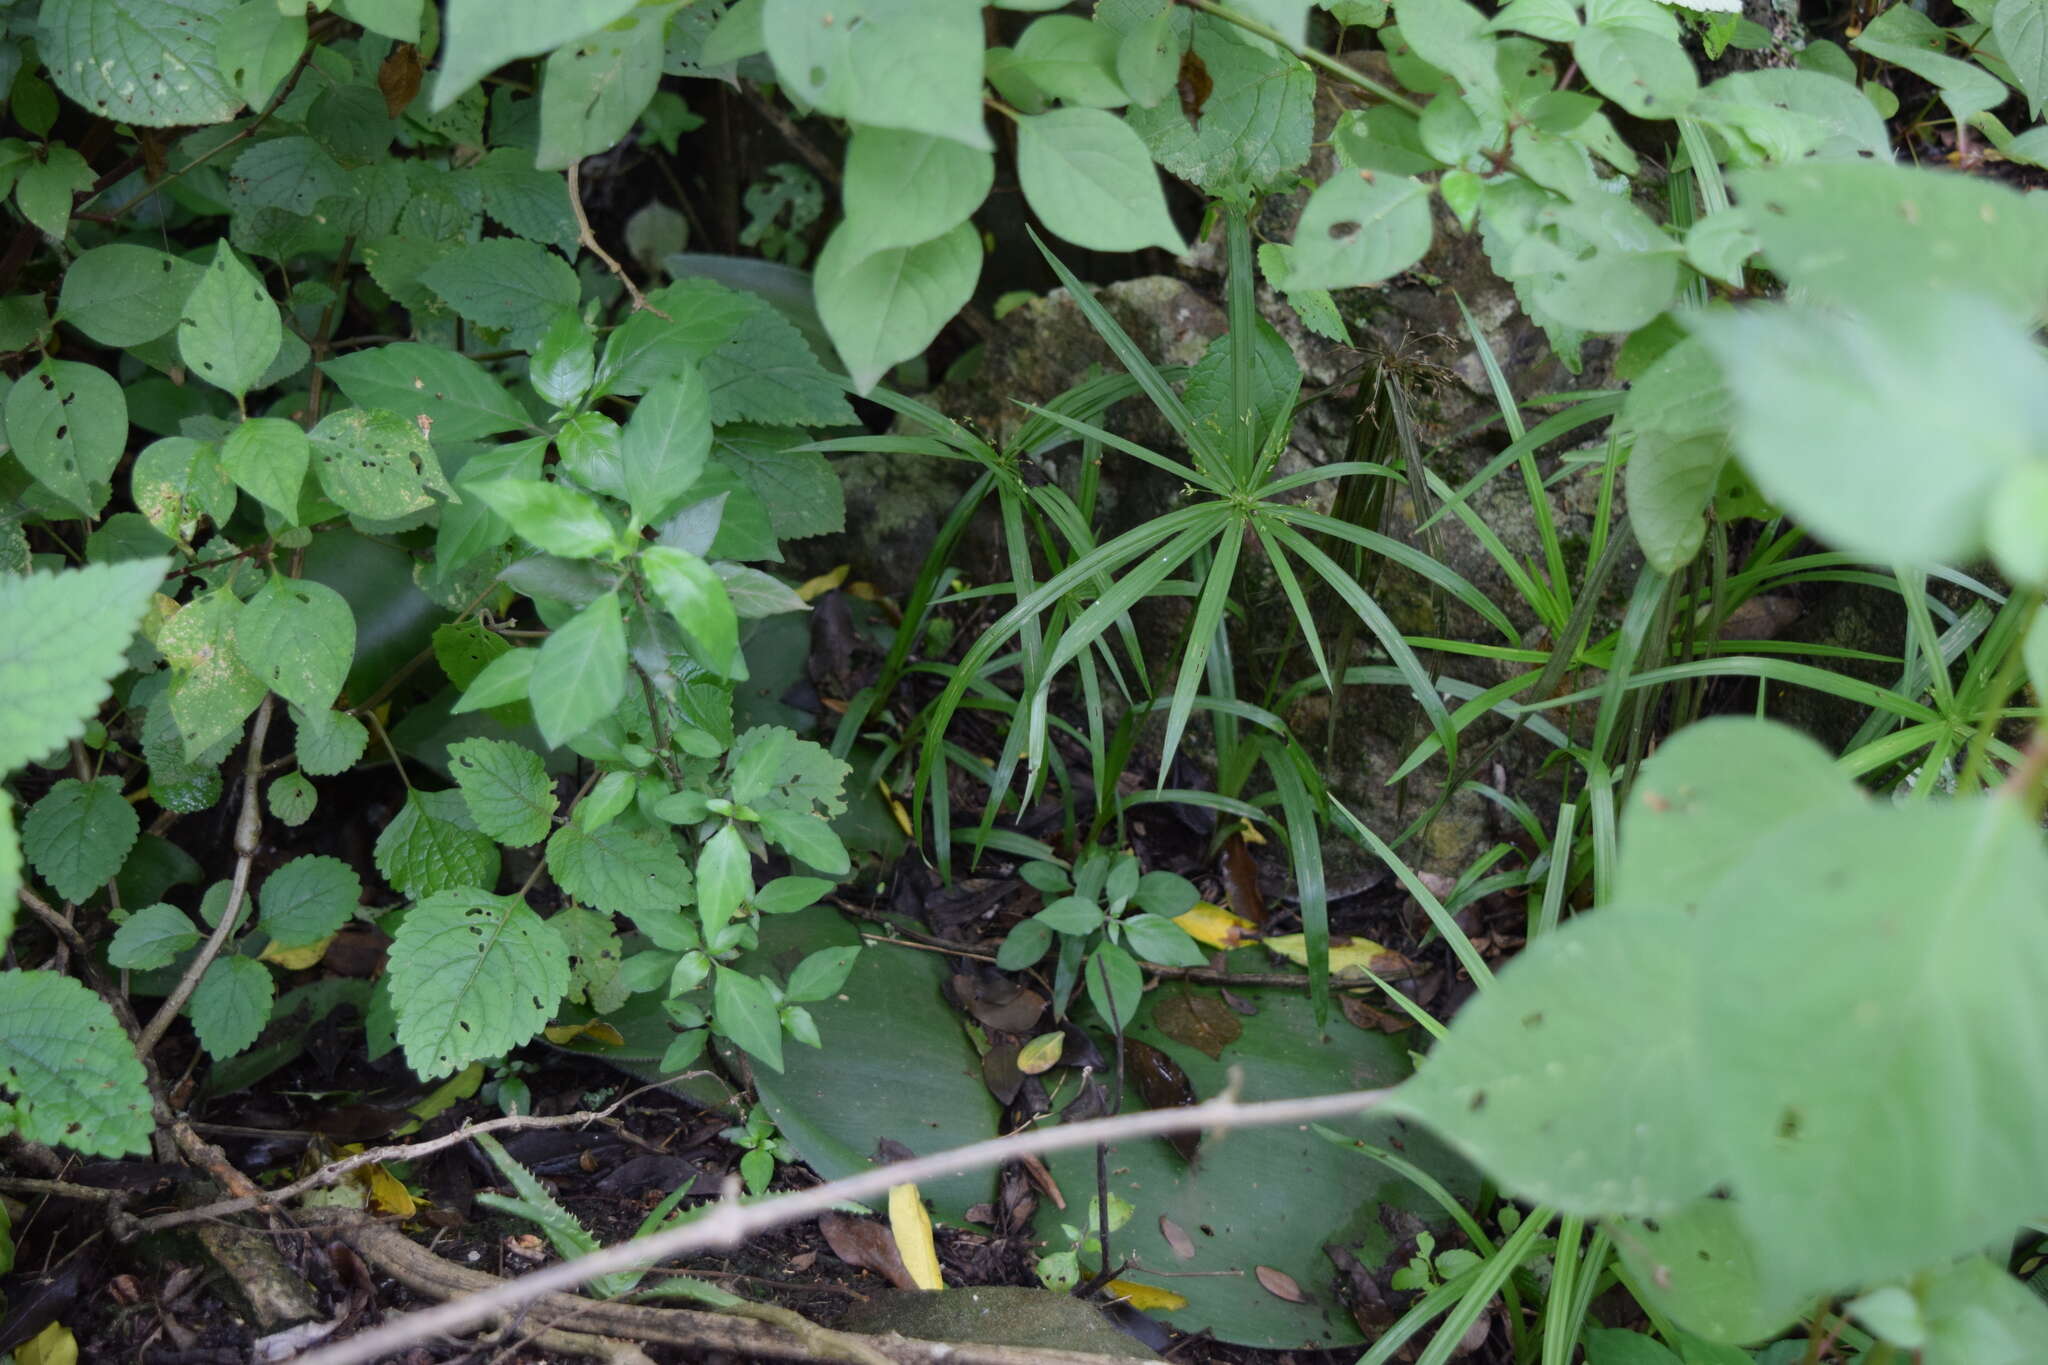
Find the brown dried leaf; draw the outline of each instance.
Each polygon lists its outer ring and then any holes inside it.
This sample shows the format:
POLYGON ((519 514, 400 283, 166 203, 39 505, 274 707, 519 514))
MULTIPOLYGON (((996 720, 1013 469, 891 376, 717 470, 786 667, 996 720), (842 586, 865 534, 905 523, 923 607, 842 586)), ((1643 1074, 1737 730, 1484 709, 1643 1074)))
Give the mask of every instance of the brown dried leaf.
POLYGON ((1255 1267, 1255 1276, 1263 1287, 1273 1295, 1289 1302, 1305 1303, 1309 1301, 1297 1282, 1289 1275, 1272 1267, 1261 1265, 1255 1267))
POLYGON ((1346 1019, 1355 1026, 1368 1031, 1379 1031, 1391 1034, 1401 1033, 1411 1026, 1412 1021, 1404 1015, 1380 1009, 1355 996, 1346 994, 1339 997, 1340 1008, 1346 1019))
POLYGON ((1015 1042, 1004 1041, 992 1044, 981 1060, 985 1086, 1000 1103, 1007 1105, 1013 1101, 1024 1084, 1024 1073, 1020 1069, 1019 1047, 1015 1042))
POLYGON ((1021 1163, 1034 1184, 1050 1198, 1058 1210, 1065 1211, 1067 1206, 1059 1186, 1048 1168, 1038 1156, 1028 1155, 1022 1158, 1021 1163))
MULTIPOLYGON (((1161 1051, 1135 1039, 1127 1039, 1125 1044, 1127 1068, 1147 1108, 1160 1109, 1194 1105, 1197 1099, 1190 1081, 1178 1063, 1161 1051)), ((1194 1161, 1200 1138, 1195 1131, 1161 1135, 1164 1140, 1187 1161, 1194 1161)))
POLYGON ((846 1263, 882 1276, 898 1289, 911 1290, 916 1288, 889 1228, 883 1223, 827 1212, 818 1219, 819 1228, 832 1252, 846 1263))
POLYGON ((1224 844, 1219 861, 1228 907, 1236 914, 1257 924, 1263 925, 1266 917, 1266 907, 1259 885, 1257 866, 1241 834, 1233 833, 1224 844))
POLYGON ((1160 1232, 1176 1256, 1183 1261, 1192 1260, 1195 1254, 1195 1247, 1185 1230, 1168 1217, 1161 1215, 1159 1219, 1160 1232))
POLYGON ((384 98, 389 116, 394 119, 403 114, 420 90, 422 81, 422 67, 417 48, 408 42, 396 45, 380 66, 377 78, 378 87, 384 98))
POLYGON ((1213 1060, 1220 1060, 1223 1049, 1241 1036, 1242 1026, 1228 1005, 1215 995, 1189 991, 1162 999, 1155 1008, 1154 1021, 1159 1029, 1170 1038, 1196 1048, 1213 1060))

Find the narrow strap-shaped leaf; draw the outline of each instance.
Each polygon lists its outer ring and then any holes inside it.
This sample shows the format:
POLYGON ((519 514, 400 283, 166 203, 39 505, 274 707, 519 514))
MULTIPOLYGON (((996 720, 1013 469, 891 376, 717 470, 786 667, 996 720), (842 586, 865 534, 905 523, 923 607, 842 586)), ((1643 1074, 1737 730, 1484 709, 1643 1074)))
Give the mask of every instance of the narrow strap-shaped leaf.
POLYGON ((1229 491, 1223 483, 1195 469, 1114 434, 1098 426, 1049 408, 1018 400, 1018 406, 1060 427, 1102 443, 1219 495, 1229 491))
POLYGON ((1284 818, 1283 822, 1295 873, 1297 897, 1303 924, 1312 1011, 1319 1028, 1327 1022, 1329 1011, 1329 947, 1328 901, 1320 842, 1317 803, 1312 798, 1297 761, 1298 747, 1290 740, 1283 744, 1269 742, 1262 745, 1266 766, 1272 778, 1284 818))
POLYGON ((1290 605, 1325 688, 1333 698, 1337 695, 1338 688, 1325 655, 1321 638, 1321 629, 1300 587, 1294 570, 1261 519, 1254 522, 1257 535, 1284 595, 1290 605))
MULTIPOLYGON (((1552 599, 1568 607, 1570 586, 1548 494, 1535 461, 1535 446, 1526 447, 1517 457, 1545 560, 1552 599)), ((1479 356, 1511 442, 1519 442, 1527 434, 1520 407, 1484 333, 1456 291, 1452 295, 1479 356)))
POLYGON ((1402 477, 1397 471, 1385 465, 1366 461, 1343 461, 1303 470, 1260 485, 1257 493, 1261 499, 1274 500, 1281 494, 1299 488, 1350 477, 1378 477, 1398 480, 1402 477))
POLYGON ((1223 534, 1216 538, 1214 553, 1190 629, 1168 713, 1158 775, 1161 786, 1174 757, 1205 674, 1209 653, 1216 633, 1221 629, 1243 539, 1239 526, 1227 522, 1223 534))
POLYGON ((1333 796, 1326 802, 1335 820, 1388 867, 1423 908, 1424 912, 1476 985, 1482 989, 1492 986, 1493 973, 1465 933, 1459 929, 1452 916, 1426 884, 1389 844, 1333 796))
POLYGON ((1230 408, 1227 424, 1230 462, 1240 487, 1251 487, 1259 434, 1254 428, 1251 361, 1260 319, 1255 305, 1256 278, 1253 270, 1249 217, 1243 205, 1231 205, 1226 211, 1227 268, 1226 302, 1228 334, 1230 338, 1230 408))
POLYGON ((1387 558, 1429 579, 1497 628, 1511 642, 1519 643, 1520 635, 1504 612, 1464 577, 1411 545, 1306 507, 1289 506, 1273 513, 1289 522, 1355 544, 1387 558))
POLYGON ((1651 623, 1670 585, 1670 578, 1656 569, 1645 567, 1636 583, 1623 619, 1616 651, 1600 690, 1601 702, 1596 718, 1591 752, 1597 758, 1607 762, 1609 751, 1608 746, 1620 715, 1620 703, 1628 691, 1628 682, 1639 652, 1644 645, 1651 623))
POLYGON ((832 380, 848 392, 864 397, 902 415, 920 422, 963 450, 978 447, 994 462, 996 453, 981 438, 962 424, 925 404, 879 385, 863 394, 847 376, 831 375, 832 380))
POLYGON ((1601 391, 1540 422, 1490 460, 1455 492, 1444 494, 1444 505, 1417 530, 1425 530, 1448 511, 1463 507, 1466 501, 1509 466, 1518 462, 1525 453, 1532 452, 1577 429, 1614 416, 1621 410, 1624 395, 1617 391, 1601 391))

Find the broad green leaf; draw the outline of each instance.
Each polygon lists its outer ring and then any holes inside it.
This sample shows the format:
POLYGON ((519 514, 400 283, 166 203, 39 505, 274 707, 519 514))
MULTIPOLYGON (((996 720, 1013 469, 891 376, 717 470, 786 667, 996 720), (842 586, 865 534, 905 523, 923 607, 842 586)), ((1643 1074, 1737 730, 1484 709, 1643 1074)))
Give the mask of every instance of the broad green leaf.
POLYGON ((60 144, 50 144, 44 150, 43 159, 29 162, 20 167, 15 183, 14 198, 23 216, 46 235, 61 240, 67 236, 74 195, 90 188, 95 178, 92 169, 74 149, 60 144))
POLYGON ((157 903, 135 910, 116 930, 108 946, 107 957, 111 965, 126 970, 152 970, 168 966, 181 954, 199 944, 204 937, 183 911, 164 903, 157 903))
MULTIPOLYGON (((1133 107, 1126 117, 1163 168, 1218 197, 1279 190, 1308 159, 1314 130, 1315 77, 1300 60, 1204 14, 1192 21, 1192 56, 1200 61, 1211 85, 1198 117, 1191 122, 1172 93, 1163 95, 1149 108, 1133 107)), ((1177 81, 1181 56, 1178 39, 1171 46, 1171 81, 1177 81)), ((1141 24, 1126 34, 1146 31, 1141 24)))
POLYGON ((1377 283, 1414 265, 1427 252, 1432 234, 1428 187, 1408 177, 1381 175, 1368 181, 1361 174, 1341 171, 1310 195, 1295 233, 1287 283, 1289 289, 1339 289, 1377 283))
POLYGON ((698 855, 695 876, 700 926, 707 940, 712 940, 754 893, 750 855, 736 825, 725 823, 703 846, 698 855))
POLYGON ((422 35, 421 20, 422 0, 334 0, 334 10, 373 33, 404 43, 418 44, 422 35))
POLYGON ((234 643, 235 630, 244 607, 231 590, 223 588, 201 595, 179 609, 162 627, 155 643, 173 670, 169 705, 183 739, 187 760, 241 731, 242 722, 260 704, 268 688, 242 661, 234 643))
MULTIPOLYGON (((1487 17, 1465 0, 1396 0, 1395 9, 1400 37, 1413 54, 1430 67, 1453 77, 1476 107, 1491 107, 1499 104, 1502 82, 1497 60, 1499 42, 1487 32, 1487 17)), ((1406 73, 1396 72, 1412 88, 1427 90, 1428 85, 1406 79, 1406 73)))
POLYGON ((449 768, 480 831, 508 847, 523 847, 537 843, 548 836, 559 801, 540 757, 524 745, 479 737, 449 745, 449 768))
POLYGON ((725 343, 718 346, 698 362, 712 401, 712 420, 717 427, 740 421, 783 426, 802 425, 820 426, 837 425, 853 419, 841 385, 827 373, 801 332, 772 305, 756 296, 743 296, 748 311, 725 343))
POLYGON ((525 701, 538 654, 537 650, 514 649, 493 659, 478 673, 451 710, 455 714, 525 701))
POLYGON ((573 308, 581 292, 574 272, 559 255, 529 240, 499 237, 482 240, 444 256, 419 274, 418 279, 441 296, 463 318, 483 327, 507 331, 518 337, 531 337, 541 332, 560 311, 573 308))
POLYGON ((356 624, 347 602, 333 589, 311 579, 289 579, 275 575, 245 604, 234 624, 234 646, 244 665, 273 692, 307 711, 324 711, 333 704, 347 678, 355 656, 356 624))
POLYGON ((298 220, 318 213, 326 202, 351 193, 352 183, 346 171, 322 143, 309 136, 276 138, 255 143, 236 157, 228 180, 231 200, 239 218, 254 218, 264 210, 274 210, 298 220))
POLYGON ((1790 511, 1833 546, 1885 562, 1950 563, 1969 559, 1983 544, 1990 498, 2011 471, 2040 458, 2048 431, 2048 361, 1993 302, 1968 295, 1923 296, 1864 316, 1783 303, 1695 317, 1690 325, 1717 358, 1736 405, 1734 438, 1745 467, 1767 498, 1790 511), (1938 470, 1927 463, 1931 449, 1944 452, 1938 470))
POLYGON ((1907 5, 1894 5, 1883 10, 1851 40, 1851 46, 1881 60, 1900 66, 1935 86, 1959 123, 1998 105, 2008 97, 2008 87, 1999 78, 1982 67, 1938 50, 1946 41, 1942 30, 1927 16, 1907 5))
POLYGON ((833 232, 818 258, 814 273, 819 313, 857 389, 865 393, 895 364, 922 354, 945 325, 970 300, 980 272, 983 248, 972 222, 962 222, 934 240, 899 249, 868 251, 864 234, 844 224, 833 232))
POLYGON ((490 72, 512 60, 544 53, 603 28, 631 11, 638 0, 553 0, 546 4, 508 7, 499 0, 449 0, 443 21, 443 61, 434 83, 431 104, 433 111, 443 110, 490 72))
POLYGON ((775 1003, 762 983, 744 972, 722 965, 717 968, 713 998, 714 1020, 717 1031, 777 1073, 783 1072, 782 1029, 775 1003))
POLYGON ((560 172, 537 170, 533 165, 531 152, 503 146, 488 153, 467 172, 481 190, 484 212, 511 233, 567 252, 575 250, 578 231, 567 195, 565 178, 560 172))
POLYGON ((296 728, 295 752, 301 769, 312 776, 331 776, 345 772, 360 759, 367 746, 368 731, 361 721, 343 711, 323 709, 304 711, 294 707, 291 712, 296 728))
POLYGON ((709 394, 698 368, 690 365, 673 376, 649 385, 619 437, 619 456, 624 489, 634 522, 643 527, 659 522, 676 507, 701 474, 710 449, 712 434, 709 394))
POLYGON ((1626 496, 1631 523, 1647 563, 1662 573, 1674 574, 1693 561, 1707 533, 1705 514, 1713 500, 1724 468, 1734 452, 1725 437, 1713 434, 1674 438, 1658 431, 1639 435, 1630 450, 1626 496))
POLYGON ((1103 1021, 1115 1020, 1115 1026, 1121 1028, 1128 1025, 1136 1010, 1143 991, 1143 974, 1135 959, 1121 947, 1106 942, 1097 945, 1084 961, 1082 971, 1089 1000, 1103 1021))
POLYGON ((602 913, 631 915, 650 909, 674 910, 692 900, 692 873, 667 829, 634 830, 617 821, 592 831, 572 822, 561 827, 549 839, 546 855, 549 872, 567 894, 602 913))
POLYGON ((1070 108, 1017 119, 1019 180, 1030 207, 1050 231, 1077 245, 1099 251, 1132 251, 1155 245, 1177 254, 1187 249, 1171 218, 1149 153, 1136 133, 1116 116, 1097 109, 1070 108))
POLYGON ((23 815, 20 832, 21 852, 31 867, 67 902, 83 902, 118 872, 141 828, 135 809, 123 797, 119 778, 103 777, 89 781, 70 778, 60 779, 23 815))
POLYGON ((1630 905, 1576 917, 1537 938, 1499 974, 1494 985, 1470 1000, 1414 1078, 1394 1097, 1395 1108, 1421 1119, 1505 1185, 1540 1202, 1601 1214, 1663 1215, 1707 1193, 1725 1174, 1725 1160, 1713 1139, 1712 1103, 1699 1089, 1705 1068, 1693 994, 1700 986, 1694 963, 1706 961, 1700 919, 1674 908, 1630 905))
POLYGON ((590 329, 573 310, 566 309, 557 314, 533 350, 529 368, 529 379, 538 395, 559 408, 567 408, 578 403, 588 391, 595 374, 595 344, 590 329))
POLYGON ((2048 315, 2048 254, 2039 250, 2048 206, 1986 178, 1876 163, 1803 165, 1735 173, 1729 180, 1741 203, 1753 206, 1752 225, 1762 241, 1764 262, 1785 281, 1853 309, 1870 302, 1873 275, 1881 275, 1887 290, 1966 290, 1998 305, 2017 320, 2033 323, 2048 315))
POLYGON ((171 565, 165 559, 151 559, 92 565, 62 572, 0 575, 0 774, 9 773, 82 735, 87 722, 110 694, 109 680, 124 667, 124 656, 146 605, 171 565))
POLYGON ((1627 1220, 1615 1224, 1614 1240, 1618 1252, 1634 1274, 1635 1293, 1687 1331, 1712 1342, 1752 1342, 1774 1337, 1796 1320, 1805 1304, 1796 1290, 1790 1294, 1761 1280, 1748 1234, 1743 1229, 1734 1205, 1726 1199, 1706 1198, 1651 1220, 1627 1220))
POLYGON ((845 812, 844 785, 851 772, 850 766, 819 744, 799 738, 791 729, 774 726, 755 726, 739 737, 732 747, 732 792, 736 800, 763 810, 772 809, 809 813, 815 808, 831 819, 845 812))
POLYGON ((966 221, 985 199, 993 183, 994 161, 988 152, 947 138, 886 128, 857 127, 847 147, 844 180, 845 231, 858 238, 867 251, 911 247, 936 238, 966 221))
POLYGON ((1010 58, 1011 68, 1048 96, 1066 104, 1106 109, 1118 108, 1129 102, 1129 96, 1119 81, 1117 71, 1119 35, 1106 24, 1069 14, 1053 14, 1033 21, 1017 39, 1010 58))
POLYGON ((2003 574, 2014 583, 2032 587, 2048 587, 2048 535, 2043 535, 2043 527, 2048 525, 2048 463, 2038 460, 2016 467, 2006 477, 1991 500, 1986 530, 1987 548, 2003 574))
POLYGON ((624 693, 628 664, 625 636, 617 592, 606 592, 549 636, 537 652, 526 689, 542 736, 550 746, 560 746, 611 713, 624 693))
POLYGON ((268 1022, 275 997, 275 982, 268 968, 253 958, 229 953, 211 962, 184 1009, 204 1050, 217 1061, 241 1053, 254 1043, 268 1022))
POLYGON ((486 504, 524 538, 546 552, 571 559, 595 558, 613 549, 618 539, 618 529, 593 498, 565 485, 544 480, 502 479, 467 485, 467 490, 486 504))
POLYGON ((945 0, 767 0, 761 22, 768 53, 783 84, 806 105, 856 124, 927 133, 985 150, 991 145, 982 122, 983 31, 978 8, 945 0))
POLYGON ((296 65, 307 41, 307 23, 303 12, 285 13, 271 0, 247 0, 228 13, 215 54, 217 65, 242 101, 252 108, 262 109, 296 65))
POLYGON ((845 530, 845 501, 839 475, 822 453, 793 447, 794 434, 786 429, 735 423, 715 432, 714 460, 736 475, 764 506, 772 535, 791 540, 845 530))
POLYGON ((1675 37, 1627 25, 1594 23, 1583 29, 1572 43, 1572 51, 1586 77, 1595 89, 1633 116, 1646 119, 1674 119, 1690 106, 1699 89, 1691 59, 1675 37))
POLYGON ((177 325, 185 300, 204 273, 199 266, 154 248, 125 243, 94 247, 78 255, 64 274, 57 315, 105 346, 130 347, 157 339, 177 325))
POLYGON ((560 169, 609 148, 624 138, 654 95, 661 79, 665 26, 678 0, 642 1, 619 20, 575 42, 558 47, 543 66, 539 142, 535 165, 542 170, 560 169))
POLYGON ((795 1002, 808 1002, 828 999, 839 991, 848 976, 861 949, 857 946, 845 945, 817 950, 804 957, 790 973, 784 999, 795 1002))
POLYGON ((1308 11, 1311 7, 1311 0, 1232 0, 1230 7, 1251 16, 1278 32, 1290 43, 1301 44, 1306 41, 1308 11))
POLYGON ((403 807, 379 836, 372 852, 377 868, 394 889, 406 896, 424 897, 462 887, 495 884, 499 866, 499 854, 493 841, 469 825, 469 815, 461 795, 455 791, 428 793, 409 790, 403 807))
POLYGON ((197 375, 240 400, 269 368, 282 346, 282 321, 262 282, 223 240, 216 243, 215 257, 186 299, 177 329, 180 356, 197 375))
POLYGON ((1621 816, 1622 849, 1613 884, 1616 900, 1696 911, 1720 875, 1784 821, 1824 807, 1859 807, 1864 799, 1821 746, 1794 729, 1724 717, 1689 725, 1664 742, 1640 771, 1621 816))
POLYGON ((728 595, 737 614, 745 621, 789 612, 809 610, 809 605, 788 586, 772 576, 747 566, 721 562, 713 566, 725 584, 728 595))
POLYGON ((641 552, 640 560, 650 588, 684 631, 706 667, 728 677, 743 662, 739 650, 738 617, 724 581, 713 568, 698 556, 665 545, 651 545, 641 552))
POLYGON ((851 862, 844 845, 827 820, 814 814, 784 810, 761 811, 760 827, 765 835, 799 861, 818 871, 834 877, 843 877, 851 871, 851 862))
POLYGON ((301 772, 287 772, 270 781, 265 793, 266 806, 274 817, 287 826, 296 827, 302 825, 310 818, 317 806, 318 792, 301 772))
POLYGON ((162 808, 182 814, 193 814, 216 806, 224 790, 221 765, 230 746, 240 734, 239 726, 215 745, 188 756, 180 728, 163 689, 157 689, 144 713, 141 738, 143 755, 148 767, 149 794, 162 808))
POLYGON ((528 419, 509 392, 475 362, 449 348, 402 341, 322 362, 321 367, 353 403, 368 409, 388 409, 411 422, 423 422, 432 437, 445 442, 469 441, 529 426, 528 419))
POLYGON ((569 984, 568 952, 559 934, 515 896, 500 897, 472 888, 460 888, 429 896, 410 908, 391 947, 390 994, 397 1023, 396 1038, 413 1070, 425 1080, 451 1074, 472 1062, 500 1056, 536 1036, 553 1015, 569 984))
POLYGON ((267 877, 258 896, 259 926, 279 947, 290 948, 316 944, 339 930, 354 914, 362 894, 362 885, 354 869, 337 858, 322 855, 303 855, 288 862, 267 877))
POLYGON ((1134 25, 1125 32, 1118 43, 1115 62, 1118 80, 1133 103, 1144 108, 1152 108, 1175 94, 1180 68, 1181 42, 1174 28, 1174 7, 1162 5, 1155 15, 1134 25))
POLYGON ((243 103, 214 56, 236 0, 45 0, 38 16, 41 52, 49 78, 68 96, 92 113, 114 122, 158 128, 219 123, 232 117, 243 103))
POLYGON ((25 1139, 91 1154, 115 1157, 147 1153, 154 1124, 145 1073, 132 1044, 108 1005, 83 985, 61 974, 43 971, 0 972, 0 1080, 11 1096, 6 1112, 7 1126, 25 1139))
POLYGON ((311 458, 311 443, 303 427, 285 418, 248 418, 228 434, 220 446, 219 463, 235 483, 291 523, 297 523, 306 472, 311 458))
POLYGON ((1053 930, 1078 937, 1092 933, 1103 925, 1105 917, 1103 909, 1087 896, 1069 895, 1051 901, 1033 917, 1040 923, 1053 930))
POLYGON ((1973 1256, 1954 1266, 1915 1282, 1920 1321, 1927 1335, 1915 1352, 1924 1365, 2022 1365, 2038 1356, 2042 1343, 2048 1340, 2048 1307, 2029 1287, 1984 1256, 1973 1256))
POLYGON ((349 513, 374 521, 397 520, 435 505, 429 490, 451 494, 422 424, 389 410, 347 408, 324 417, 309 433, 316 477, 325 494, 349 513))
POLYGON ((2048 100, 2048 0, 1998 0, 1991 17, 1992 33, 1999 50, 2028 101, 2029 115, 2037 119, 2048 100))
POLYGON ((5 400, 6 433, 12 453, 44 487, 88 516, 96 516, 106 501, 108 481, 118 465, 128 438, 127 402, 122 387, 110 374, 94 365, 45 358, 14 382, 5 400))

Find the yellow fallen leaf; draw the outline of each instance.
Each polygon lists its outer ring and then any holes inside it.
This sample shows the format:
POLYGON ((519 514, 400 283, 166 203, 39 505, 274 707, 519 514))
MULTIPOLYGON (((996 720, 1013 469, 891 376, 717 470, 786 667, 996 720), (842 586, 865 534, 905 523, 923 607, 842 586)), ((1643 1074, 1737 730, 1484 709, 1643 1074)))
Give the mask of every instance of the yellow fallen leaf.
POLYGON ((409 1111, 422 1121, 430 1120, 457 1102, 475 1094, 486 1074, 481 1062, 473 1062, 462 1071, 448 1079, 411 1107, 409 1111))
POLYGON ((1106 1286, 1107 1291, 1133 1308, 1143 1311, 1173 1311, 1186 1307, 1189 1300, 1175 1292, 1159 1287, 1123 1279, 1111 1279, 1106 1286))
POLYGON ((17 1347, 13 1353, 17 1365, 76 1365, 78 1358, 78 1348, 72 1333, 60 1323, 52 1322, 33 1338, 17 1347))
POLYGON ((846 581, 850 568, 850 564, 842 564, 828 572, 809 579, 796 589, 797 597, 808 603, 827 592, 839 587, 846 581))
POLYGON ((913 825, 907 810, 889 788, 886 782, 878 780, 877 786, 882 798, 905 837, 914 837, 913 825))
POLYGON ((1197 902, 1191 909, 1174 918, 1175 923, 1197 941, 1213 948, 1228 949, 1258 941, 1256 936, 1245 933, 1258 927, 1252 922, 1214 903, 1197 902))
POLYGON ((1239 826, 1236 832, 1247 844, 1263 846, 1267 844, 1268 840, 1249 818, 1240 818, 1239 826))
POLYGON ((892 1187, 889 1194, 890 1225, 902 1259, 914 1284, 920 1289, 937 1291, 944 1288, 939 1264, 936 1254, 931 1221, 915 1184, 905 1184, 892 1187))
MULTIPOLYGON (((1331 976, 1337 976, 1349 971, 1360 974, 1365 970, 1388 979, 1415 975, 1416 965, 1403 955, 1368 939, 1353 938, 1343 943, 1332 942, 1329 955, 1331 976)), ((1264 946, 1300 965, 1307 966, 1307 948, 1304 934, 1295 934, 1264 939, 1264 946)))
POLYGON ((284 948, 273 942, 267 945, 259 956, 259 960, 275 964, 292 971, 305 970, 318 963, 323 957, 334 936, 330 935, 314 943, 292 948, 284 948))
POLYGON ((409 1190, 380 1163, 374 1163, 362 1173, 367 1182, 370 1202, 377 1211, 405 1218, 413 1217, 417 1210, 417 1204, 409 1190))
POLYGON ((623 1046, 625 1041, 617 1029, 601 1020, 592 1020, 581 1023, 549 1026, 542 1031, 546 1040, 557 1045, 565 1045, 579 1037, 611 1047, 623 1046))

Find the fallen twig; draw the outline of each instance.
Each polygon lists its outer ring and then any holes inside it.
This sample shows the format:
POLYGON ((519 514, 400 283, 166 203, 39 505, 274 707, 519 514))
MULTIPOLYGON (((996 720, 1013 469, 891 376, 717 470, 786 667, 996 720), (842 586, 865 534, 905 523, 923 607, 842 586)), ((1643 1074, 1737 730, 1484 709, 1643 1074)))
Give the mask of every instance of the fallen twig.
POLYGON ((620 263, 599 244, 582 202, 580 183, 580 161, 570 162, 566 175, 568 196, 578 230, 578 242, 595 255, 624 288, 635 311, 647 311, 666 321, 674 321, 670 315, 652 304, 630 278, 620 263))
POLYGON ((407 1315, 346 1341, 322 1348, 305 1357, 301 1365, 359 1365, 440 1334, 457 1331, 601 1274, 636 1267, 702 1248, 738 1246, 756 1232, 816 1215, 842 1202, 874 1199, 896 1185, 939 1179, 1034 1154, 1198 1129, 1297 1124, 1366 1112, 1384 1102, 1390 1089, 1254 1103, 1239 1102, 1236 1072, 1220 1097, 1197 1105, 1036 1129, 890 1165, 837 1181, 748 1204, 737 1203, 737 1181, 727 1181, 725 1202, 690 1224, 579 1257, 433 1308, 407 1315))

